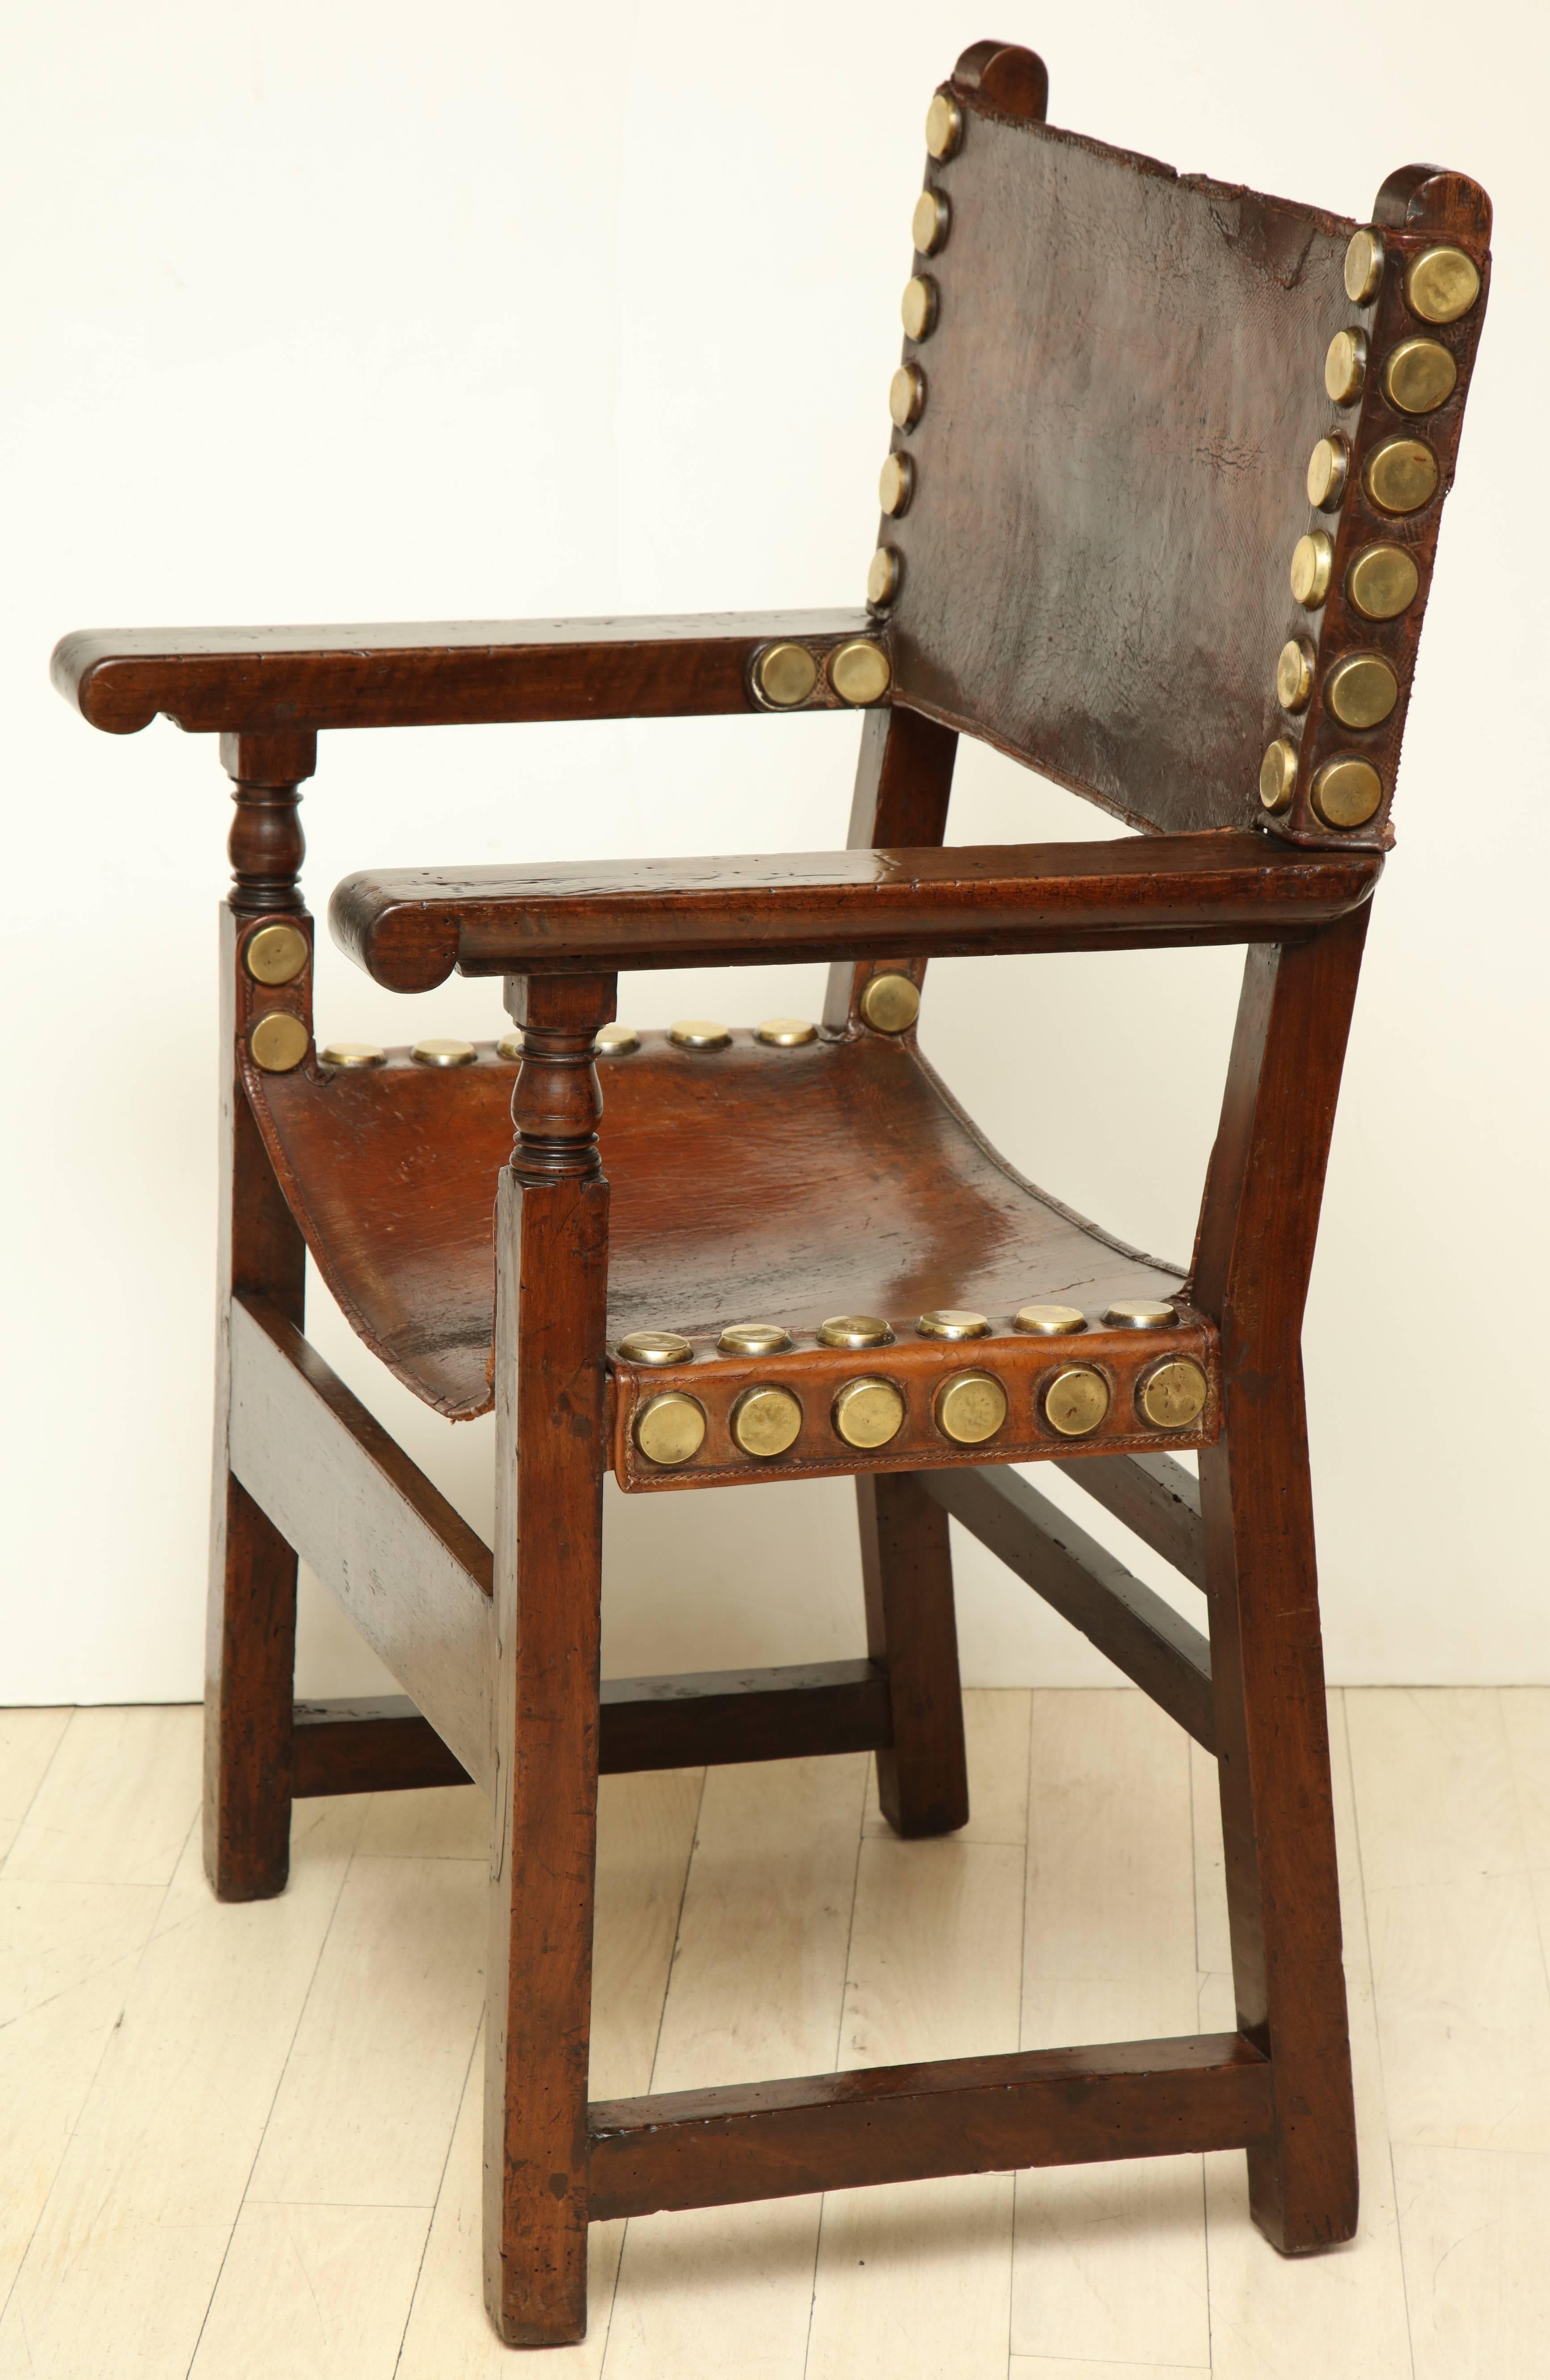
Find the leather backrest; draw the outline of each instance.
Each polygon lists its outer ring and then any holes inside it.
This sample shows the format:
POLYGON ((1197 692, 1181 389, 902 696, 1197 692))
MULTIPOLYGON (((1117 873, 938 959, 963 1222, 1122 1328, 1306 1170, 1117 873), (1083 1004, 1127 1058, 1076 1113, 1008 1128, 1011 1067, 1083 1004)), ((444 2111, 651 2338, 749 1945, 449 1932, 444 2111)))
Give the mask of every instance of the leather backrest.
MULTIPOLYGON (((951 209, 942 242, 914 267, 937 285, 935 325, 903 350, 925 384, 919 419, 892 441, 914 465, 908 509, 882 522, 879 541, 898 554, 899 588, 889 608, 896 699, 1001 747, 1137 826, 1172 832, 1241 826, 1263 817, 1257 782, 1266 743, 1284 733, 1307 748, 1296 801, 1274 825, 1302 841, 1333 839, 1308 804, 1306 780, 1326 749, 1351 742, 1315 698, 1305 717, 1290 721, 1276 699, 1276 659, 1289 638, 1391 645, 1407 692, 1438 509, 1400 525, 1373 513, 1356 484, 1363 453, 1389 429, 1434 438, 1446 492, 1479 316, 1433 334, 1459 348, 1460 382, 1442 417, 1418 426, 1389 407, 1375 382, 1344 410, 1326 394, 1325 356, 1334 333, 1364 324, 1374 340, 1390 302, 1404 312, 1395 256, 1383 292, 1364 310, 1347 298, 1342 265, 1355 225, 1337 215, 1193 176, 1031 119, 1043 94, 1028 54, 982 43, 946 87, 962 115, 960 145, 926 175, 951 209), (1391 532, 1426 548, 1421 592, 1406 619, 1380 627, 1351 615, 1338 585, 1322 618, 1293 600, 1288 570, 1297 540, 1317 527, 1353 548, 1391 532), (1304 480, 1314 442, 1338 430, 1353 444, 1349 521, 1313 510, 1304 480)), ((1379 200, 1399 226, 1437 207, 1433 169, 1406 169, 1379 200)), ((1385 803, 1355 838, 1384 843, 1403 700, 1372 746, 1382 756, 1385 803)))

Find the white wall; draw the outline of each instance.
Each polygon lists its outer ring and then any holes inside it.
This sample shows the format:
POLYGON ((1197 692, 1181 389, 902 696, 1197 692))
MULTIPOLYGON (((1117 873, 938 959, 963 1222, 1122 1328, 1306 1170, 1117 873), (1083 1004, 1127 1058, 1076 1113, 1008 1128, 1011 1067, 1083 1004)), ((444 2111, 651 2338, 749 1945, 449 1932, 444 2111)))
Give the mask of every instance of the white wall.
MULTIPOLYGON (((16 18, 8 34, 4 374, 7 1161, 0 1174, 8 1272, 0 1701, 192 1696, 200 1687, 212 1268, 214 924, 228 803, 212 746, 163 723, 121 743, 92 735, 47 688, 55 635, 83 624, 420 618, 850 601, 862 591, 926 97, 963 44, 989 30, 1045 51, 1056 122, 1363 217, 1386 171, 1419 155, 1476 173, 1497 200, 1496 280, 1411 716, 1397 854, 1378 899, 1308 1324, 1309 1386, 1331 1670, 1344 1681, 1550 1678, 1542 1482, 1550 1265, 1534 1251, 1544 1206, 1546 480, 1537 405, 1545 386, 1544 11, 1506 0, 1347 0, 1322 33, 1268 7, 898 1, 888 12, 793 0, 777 17, 699 0, 602 0, 583 14, 506 0, 269 0, 225 7, 82 0, 16 18)), ((856 725, 825 718, 327 736, 305 807, 314 905, 346 868, 375 863, 828 846, 842 842, 856 725)), ((1236 953, 943 964, 933 971, 925 1044, 1015 1160, 1133 1241, 1187 1255, 1235 995, 1236 953)), ((615 1672, 844 1652, 860 1635, 850 1493, 837 1486, 612 1501, 608 1664, 615 1672)), ((967 1672, 987 1682, 1096 1678, 1102 1665, 968 1546, 960 1567, 967 1672)), ((489 1427, 449 1430, 377 1374, 317 1294, 315 1335, 476 1522, 488 1522, 489 1427)), ((952 830, 964 842, 1108 832, 1101 819, 988 754, 964 753, 952 830)), ((324 948, 320 1033, 496 1030, 495 988, 456 983, 408 1011, 324 948)), ((813 1010, 817 972, 625 982, 622 1015, 813 1010)), ((315 1692, 369 1681, 373 1665, 309 1599, 301 1682, 315 1692)))

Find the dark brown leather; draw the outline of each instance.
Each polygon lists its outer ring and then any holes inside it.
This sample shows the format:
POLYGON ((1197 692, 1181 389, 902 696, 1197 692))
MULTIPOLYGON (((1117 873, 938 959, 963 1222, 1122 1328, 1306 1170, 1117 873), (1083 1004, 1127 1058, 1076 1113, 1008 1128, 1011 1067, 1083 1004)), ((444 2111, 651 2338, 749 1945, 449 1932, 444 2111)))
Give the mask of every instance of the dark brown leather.
MULTIPOLYGON (((800 1334, 836 1312, 877 1312, 904 1330, 929 1306, 970 1306, 1003 1322, 1019 1304, 1044 1299, 1098 1310, 1117 1296, 1170 1297, 1182 1274, 1128 1250, 1032 1188, 983 1141, 909 1043, 873 1036, 775 1050, 741 1029, 721 1051, 684 1051, 653 1032, 636 1054, 602 1060, 601 1160, 612 1188, 609 1337, 659 1326, 703 1339, 734 1319, 774 1319, 800 1334)), ((418 1396, 454 1419, 489 1410, 494 1289, 491 1228, 497 1173, 512 1154, 511 1101, 516 1069, 484 1046, 475 1065, 445 1072, 413 1063, 402 1050, 378 1072, 311 1070, 266 1076, 246 1063, 243 1075, 273 1163, 328 1285, 364 1340, 418 1396)))
POLYGON ((961 153, 927 173, 952 205, 951 233, 938 257, 916 262, 940 287, 938 326, 914 355, 927 384, 917 429, 894 440, 916 457, 916 492, 907 516, 879 532, 904 557, 903 585, 891 614, 896 697, 1004 747, 1132 823, 1176 832, 1253 821, 1260 757, 1276 726, 1273 666, 1289 629, 1288 561, 1310 517, 1302 476, 1311 446, 1335 422, 1321 370, 1329 337, 1353 317, 1342 286, 1342 255, 1353 226, 1343 218, 1198 178, 1061 130, 1000 119, 960 89, 965 128, 961 153))

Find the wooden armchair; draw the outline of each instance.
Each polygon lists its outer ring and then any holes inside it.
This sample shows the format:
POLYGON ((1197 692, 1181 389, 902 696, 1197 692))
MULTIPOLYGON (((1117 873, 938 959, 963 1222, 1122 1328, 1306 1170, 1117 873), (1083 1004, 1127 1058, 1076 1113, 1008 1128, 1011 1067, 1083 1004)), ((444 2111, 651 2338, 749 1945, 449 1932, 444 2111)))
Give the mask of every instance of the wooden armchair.
POLYGON ((1044 67, 1024 50, 980 43, 933 98, 867 609, 761 617, 71 636, 55 653, 56 682, 93 725, 130 734, 159 713, 220 738, 236 804, 223 931, 228 1047, 208 1709, 208 1869, 225 1899, 283 1889, 292 1796, 476 1779, 492 1814, 487 2134, 489 2306, 507 2341, 552 2344, 583 2335, 588 2220, 927 2175, 1242 2146, 1259 2227, 1287 2253, 1348 2238, 1358 2199, 1299 1336, 1370 894, 1381 869, 1413 661, 1484 302, 1490 205, 1473 182, 1425 166, 1391 175, 1365 227, 1046 128, 1044 67), (1227 2034, 1050 2050, 588 2105, 587 2063, 596 1777, 604 1771, 872 1748, 888 1820, 906 1836, 953 1829, 968 1814, 947 1517, 990 1546, 1218 1758, 1239 2024, 1227 2034), (403 724, 816 710, 863 712, 855 801, 844 854, 351 877, 333 896, 333 932, 377 981, 418 993, 456 970, 503 978, 515 1032, 494 1046, 316 1047, 297 805, 321 732, 403 724), (928 956, 1208 943, 1249 950, 1224 1105, 1189 1272, 1126 1248, 1024 1181, 987 1145, 917 1051, 914 1028, 928 956), (636 1495, 849 1473, 857 1480, 868 1659, 756 1674, 599 1683, 602 1477, 636 1495), (301 1336, 305 1251, 391 1372, 448 1417, 498 1414, 495 1548, 486 1549, 301 1336), (612 1034, 618 969, 830 961, 824 1023, 612 1034), (1130 822, 1133 839, 1039 848, 942 848, 957 735, 976 735, 1130 822), (312 1564, 413 1700, 292 1706, 297 1556, 312 1564), (1205 1593, 1210 1642, 1071 1525, 1009 1465, 1053 1461, 1205 1593))

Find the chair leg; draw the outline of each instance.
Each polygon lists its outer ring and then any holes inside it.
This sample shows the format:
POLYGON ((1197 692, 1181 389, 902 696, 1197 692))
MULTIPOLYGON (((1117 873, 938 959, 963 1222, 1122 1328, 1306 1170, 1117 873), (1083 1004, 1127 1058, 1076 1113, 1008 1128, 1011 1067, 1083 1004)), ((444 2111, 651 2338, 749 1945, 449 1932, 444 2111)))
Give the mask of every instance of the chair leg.
POLYGON ((207 1632, 203 1836, 206 1874, 219 1900, 243 1901, 277 1896, 287 1881, 291 1815, 292 1727, 297 1600, 297 1555, 222 1461, 216 1477, 212 1581, 207 1632))
POLYGON ((856 1479, 868 1650, 889 1676, 893 1746, 877 1754, 880 1807, 893 1830, 905 1838, 938 1835, 963 1826, 970 1815, 948 1517, 912 1473, 864 1475, 856 1479))
POLYGON ((1239 2028, 1271 2056, 1276 2131, 1269 2143, 1248 2151, 1251 2211, 1257 2227, 1282 2253, 1309 2252, 1350 2238, 1358 2221, 1358 2174, 1312 1509, 1301 1371, 1262 1404, 1239 1399, 1229 1439, 1201 1456, 1226 1872, 1239 2028))

